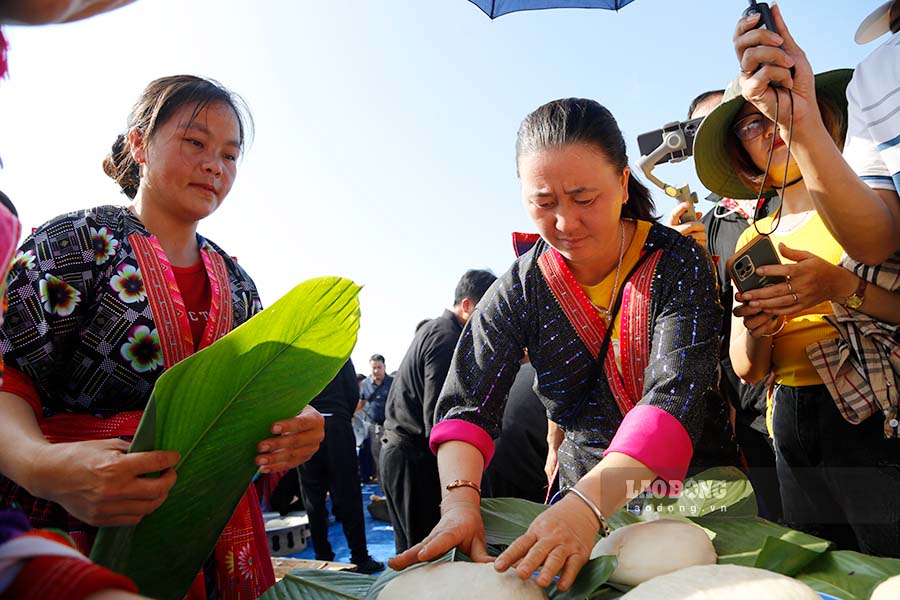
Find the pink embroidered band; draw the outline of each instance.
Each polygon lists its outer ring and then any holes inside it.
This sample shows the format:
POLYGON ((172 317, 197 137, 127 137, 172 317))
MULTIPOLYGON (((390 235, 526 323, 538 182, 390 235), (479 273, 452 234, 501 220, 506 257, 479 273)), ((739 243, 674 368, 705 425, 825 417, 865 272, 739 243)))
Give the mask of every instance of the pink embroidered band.
POLYGON ((440 422, 432 428, 429 440, 429 444, 433 453, 437 454, 438 447, 444 442, 453 441, 461 441, 471 444, 480 451, 484 459, 484 467, 486 468, 493 456, 495 449, 493 439, 484 429, 467 421, 459 419, 449 419, 440 422))
POLYGON ((637 406, 627 413, 606 452, 617 452, 633 457, 655 472, 658 477, 666 481, 683 481, 693 454, 693 446, 689 435, 681 422, 669 413, 657 407, 642 404, 637 406))

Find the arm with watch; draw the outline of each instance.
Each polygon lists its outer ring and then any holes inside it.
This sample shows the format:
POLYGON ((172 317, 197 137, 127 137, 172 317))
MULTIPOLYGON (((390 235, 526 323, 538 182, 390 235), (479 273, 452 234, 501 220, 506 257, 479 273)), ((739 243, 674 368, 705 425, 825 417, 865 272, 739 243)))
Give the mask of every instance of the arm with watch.
POLYGON ((847 269, 830 263, 809 252, 792 249, 780 243, 779 251, 783 257, 797 262, 789 264, 759 266, 756 271, 761 275, 787 277, 785 282, 736 295, 736 300, 775 316, 791 315, 826 301, 832 302, 863 313, 883 322, 894 324, 900 323, 900 292, 893 292, 869 283, 847 269))

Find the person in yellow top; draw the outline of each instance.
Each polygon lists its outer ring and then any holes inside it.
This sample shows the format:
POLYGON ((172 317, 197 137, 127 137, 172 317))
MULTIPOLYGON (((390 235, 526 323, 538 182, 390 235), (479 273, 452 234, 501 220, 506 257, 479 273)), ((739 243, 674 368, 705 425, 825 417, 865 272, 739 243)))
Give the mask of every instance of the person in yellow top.
MULTIPOLYGON (((895 305, 890 291, 867 285, 856 274, 837 265, 845 252, 818 215, 799 168, 790 153, 790 132, 779 129, 751 103, 746 103, 737 84, 730 85, 721 104, 708 115, 698 131, 694 146, 697 174, 708 189, 726 198, 752 198, 779 193, 782 203, 779 213, 756 222, 738 239, 738 250, 759 235, 769 235, 783 264, 759 267, 758 274, 785 278, 781 283, 736 295, 729 353, 737 375, 753 383, 773 378, 769 429, 773 436, 784 517, 789 525, 834 541, 840 548, 900 558, 900 444, 883 438, 881 420, 873 417, 855 425, 845 421, 806 353, 808 347, 839 334, 824 318, 833 314, 832 301, 890 322, 895 305)), ((816 75, 816 95, 822 118, 836 145, 841 146, 846 132, 846 88, 853 71, 846 69, 816 75)), ((781 110, 790 110, 790 97, 781 91, 781 110)))

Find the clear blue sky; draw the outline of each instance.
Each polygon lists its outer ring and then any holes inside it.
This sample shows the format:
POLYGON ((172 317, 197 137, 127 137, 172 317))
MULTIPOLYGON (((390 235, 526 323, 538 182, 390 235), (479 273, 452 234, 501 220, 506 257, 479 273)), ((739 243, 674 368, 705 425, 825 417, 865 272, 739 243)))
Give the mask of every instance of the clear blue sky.
MULTIPOLYGON (((436 316, 451 303, 456 280, 467 268, 489 268, 500 275, 513 260, 509 232, 531 229, 520 200, 513 155, 514 135, 523 116, 547 100, 570 96, 593 97, 611 109, 628 139, 631 160, 637 159, 636 135, 683 117, 689 102, 699 91, 723 86, 738 73, 730 38, 745 2, 734 0, 636 0, 617 13, 603 10, 556 10, 515 13, 492 21, 467 0, 254 0, 139 0, 135 5, 80 23, 39 28, 9 27, 11 78, 0 83, 0 187, 16 202, 26 229, 63 212, 94 205, 125 202, 114 183, 103 174, 100 164, 143 86, 156 76, 192 72, 216 78, 246 97, 256 120, 256 139, 241 163, 236 185, 219 211, 202 224, 199 231, 234 254, 255 279, 265 303, 270 304, 298 282, 317 275, 342 275, 363 284, 361 333, 353 358, 358 371, 367 372, 367 357, 376 351, 385 355, 389 372, 397 368, 419 319, 436 316)), ((855 26, 879 1, 786 0, 780 4, 791 29, 818 70, 854 66, 871 48, 853 44, 855 26)), ((688 183, 704 197, 690 162, 658 168, 657 174, 671 183, 688 183)), ((672 206, 658 191, 660 213, 672 206)))

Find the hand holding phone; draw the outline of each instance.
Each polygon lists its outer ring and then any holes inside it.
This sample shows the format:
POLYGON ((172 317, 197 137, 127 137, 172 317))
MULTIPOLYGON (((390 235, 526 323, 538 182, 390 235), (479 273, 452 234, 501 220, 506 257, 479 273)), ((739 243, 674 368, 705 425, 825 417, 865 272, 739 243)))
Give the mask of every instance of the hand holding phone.
MULTIPOLYGON (((762 28, 774 33, 779 34, 771 8, 766 2, 757 2, 754 0, 748 0, 750 6, 743 11, 742 16, 747 17, 756 14, 760 15, 756 25, 753 29, 757 29, 762 28)), ((773 81, 769 83, 774 87, 781 87, 781 83, 773 81)), ((792 65, 789 70, 792 78, 795 73, 795 69, 792 65)), ((784 50, 783 44, 778 47, 784 50)))
POLYGON ((755 28, 759 28, 761 27, 778 34, 774 21, 771 10, 768 4, 764 2, 757 2, 754 0, 748 0, 750 6, 744 10, 742 16, 747 17, 755 14, 759 14, 760 18, 755 28))
POLYGON ((765 265, 781 264, 780 258, 768 236, 757 236, 726 261, 726 269, 736 288, 742 293, 776 284, 785 282, 786 278, 782 276, 769 276, 761 275, 756 272, 757 267, 765 265))

